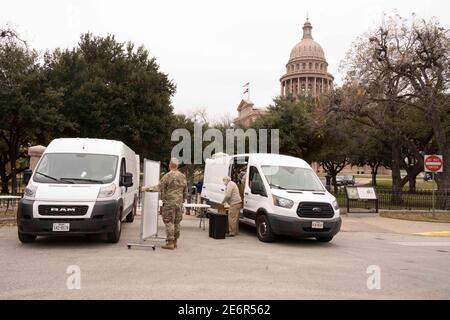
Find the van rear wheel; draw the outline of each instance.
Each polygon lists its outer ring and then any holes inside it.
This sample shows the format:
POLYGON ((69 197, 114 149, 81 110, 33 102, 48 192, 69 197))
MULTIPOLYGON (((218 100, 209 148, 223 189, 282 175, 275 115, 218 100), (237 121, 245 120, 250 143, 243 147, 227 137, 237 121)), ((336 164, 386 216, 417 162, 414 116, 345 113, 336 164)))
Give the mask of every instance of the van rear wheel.
POLYGON ((120 213, 117 217, 117 220, 113 231, 107 233, 107 242, 111 243, 115 243, 119 242, 121 233, 121 215, 120 213))
POLYGON ((256 223, 257 235, 259 240, 263 242, 273 242, 275 238, 275 236, 270 226, 268 218, 264 215, 261 215, 257 218, 256 223))
POLYGON ((20 241, 20 242, 25 243, 31 243, 35 241, 37 237, 36 235, 30 234, 20 233, 22 232, 18 231, 18 237, 20 241))

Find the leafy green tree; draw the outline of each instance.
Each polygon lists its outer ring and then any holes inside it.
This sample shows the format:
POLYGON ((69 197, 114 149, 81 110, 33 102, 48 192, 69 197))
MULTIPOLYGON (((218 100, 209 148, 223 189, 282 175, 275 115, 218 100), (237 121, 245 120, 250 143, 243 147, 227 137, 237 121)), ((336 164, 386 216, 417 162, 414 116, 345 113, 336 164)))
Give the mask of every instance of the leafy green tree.
MULTIPOLYGON (((436 146, 436 152, 443 154, 445 158, 450 158, 450 131, 447 126, 449 114, 448 103, 445 102, 450 86, 450 32, 434 19, 427 21, 414 17, 409 21, 398 16, 390 16, 384 25, 375 30, 370 31, 357 39, 343 64, 347 70, 346 85, 358 84, 363 89, 361 96, 366 97, 366 102, 360 105, 367 111, 377 109, 379 114, 384 117, 383 110, 388 110, 389 114, 385 118, 389 120, 396 120, 398 124, 404 124, 405 115, 412 110, 416 110, 422 119, 415 124, 419 126, 424 122, 428 123, 432 131, 432 138, 427 142, 421 141, 422 146, 427 146, 431 143, 436 146)), ((392 150, 393 188, 401 188, 403 182, 400 176, 400 169, 403 163, 402 154, 405 147, 413 154, 416 161, 408 162, 408 178, 412 184, 423 163, 422 155, 426 151, 417 144, 414 138, 409 137, 398 130, 393 126, 385 126, 384 132, 392 137, 392 150)), ((444 172, 435 176, 439 189, 446 190, 450 189, 450 162, 444 162, 444 172)))
POLYGON ((377 177, 378 171, 381 166, 389 168, 391 164, 391 154, 389 151, 389 146, 383 137, 376 134, 373 129, 362 127, 357 123, 355 121, 354 126, 354 138, 349 143, 349 161, 351 165, 359 166, 362 167, 368 165, 371 169, 372 186, 377 186, 377 177))
POLYGON ((63 133, 68 136, 114 139, 123 141, 143 157, 159 160, 166 160, 170 155, 170 138, 173 120, 173 108, 170 100, 175 91, 175 86, 168 76, 160 71, 155 58, 150 57, 149 52, 142 46, 137 48, 131 43, 124 44, 117 41, 114 36, 98 37, 88 33, 82 35, 78 47, 71 50, 56 50, 52 53, 47 53, 45 66, 48 78, 55 91, 62 92, 62 105, 59 111, 74 125, 63 133))
POLYGON ((295 99, 294 97, 278 97, 274 99, 274 104, 269 106, 267 114, 257 119, 252 127, 256 129, 279 129, 280 144, 279 149, 281 153, 290 155, 302 158, 306 161, 311 162, 315 159, 315 154, 320 148, 320 144, 322 140, 319 129, 321 124, 318 118, 315 114, 315 100, 308 98, 295 99))
POLYGON ((321 140, 320 148, 315 156, 315 161, 317 161, 331 178, 335 193, 338 193, 338 188, 336 178, 339 173, 349 164, 350 142, 355 139, 351 125, 348 120, 343 119, 339 114, 331 113, 326 113, 321 122, 320 132, 321 140))
POLYGON ((37 52, 31 50, 21 42, 13 38, 0 42, 0 113, 2 117, 0 124, 0 139, 2 154, 0 161, 0 175, 2 179, 2 192, 8 192, 8 183, 11 178, 12 193, 17 193, 17 174, 26 169, 26 165, 19 165, 19 160, 25 156, 26 148, 40 136, 41 138, 54 129, 57 123, 64 123, 63 118, 59 115, 55 106, 59 97, 58 93, 49 88, 40 64, 37 52), (9 174, 5 171, 9 168, 9 174))

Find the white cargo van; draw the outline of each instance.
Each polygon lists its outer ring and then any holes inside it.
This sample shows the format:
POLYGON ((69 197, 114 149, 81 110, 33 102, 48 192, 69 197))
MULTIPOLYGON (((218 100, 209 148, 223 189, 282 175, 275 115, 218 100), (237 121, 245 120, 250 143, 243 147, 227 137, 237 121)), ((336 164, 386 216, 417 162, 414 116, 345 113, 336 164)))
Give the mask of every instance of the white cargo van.
POLYGON ((19 205, 17 217, 18 231, 18 236, 21 242, 25 243, 34 241, 38 235, 73 235, 106 233, 108 242, 115 243, 120 239, 122 221, 132 222, 136 213, 139 181, 139 165, 136 154, 122 142, 109 140, 95 139, 70 138, 53 140, 46 149, 30 178, 23 197, 19 205))
POLYGON ((225 188, 222 178, 229 175, 237 183, 241 190, 243 198, 243 206, 239 221, 256 227, 258 237, 261 241, 268 242, 273 241, 276 235, 285 235, 305 238, 313 237, 322 242, 329 242, 339 232, 341 225, 340 211, 336 198, 327 191, 318 177, 312 169, 304 160, 294 157, 272 154, 247 154, 230 156, 222 153, 206 160, 202 193, 202 199, 213 206, 222 202, 225 188))

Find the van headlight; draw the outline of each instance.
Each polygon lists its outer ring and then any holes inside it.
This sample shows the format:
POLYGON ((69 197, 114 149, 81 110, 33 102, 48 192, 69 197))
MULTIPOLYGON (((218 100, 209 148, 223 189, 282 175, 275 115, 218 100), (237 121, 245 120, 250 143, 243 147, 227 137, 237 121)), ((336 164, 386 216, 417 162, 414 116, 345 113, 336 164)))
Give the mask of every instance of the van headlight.
POLYGON ((338 209, 339 211, 339 205, 337 201, 338 200, 334 200, 332 204, 334 209, 337 211, 338 209))
POLYGON ((293 201, 285 198, 280 197, 273 195, 273 201, 275 206, 277 206, 290 209, 291 208, 293 207, 294 203, 293 201))
POLYGON ((34 186, 30 185, 26 187, 24 191, 24 198, 34 198, 36 194, 37 190, 37 186, 34 186))
POLYGON ((105 187, 101 187, 99 191, 98 198, 105 198, 113 196, 116 190, 116 186, 113 184, 110 185, 105 187))

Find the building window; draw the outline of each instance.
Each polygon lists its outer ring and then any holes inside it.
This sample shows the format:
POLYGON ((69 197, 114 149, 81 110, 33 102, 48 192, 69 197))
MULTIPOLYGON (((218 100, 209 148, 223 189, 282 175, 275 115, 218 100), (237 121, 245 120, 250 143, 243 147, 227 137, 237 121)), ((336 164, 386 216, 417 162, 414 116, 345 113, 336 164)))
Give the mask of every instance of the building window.
POLYGON ((309 63, 309 70, 312 70, 312 63, 309 63))

